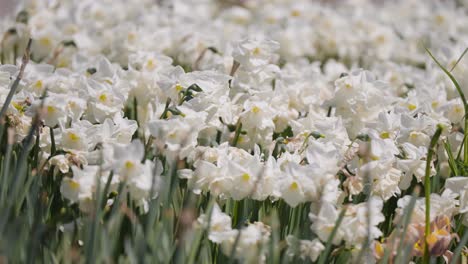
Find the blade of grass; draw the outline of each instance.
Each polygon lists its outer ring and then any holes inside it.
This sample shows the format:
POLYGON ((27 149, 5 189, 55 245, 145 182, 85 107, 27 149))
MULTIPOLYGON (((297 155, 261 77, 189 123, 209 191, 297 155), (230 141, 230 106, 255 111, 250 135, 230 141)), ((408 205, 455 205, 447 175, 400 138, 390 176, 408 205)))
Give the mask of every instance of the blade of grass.
POLYGON ((40 107, 32 121, 31 127, 22 145, 22 149, 15 169, 13 181, 12 186, 12 191, 9 195, 14 198, 12 200, 15 204, 18 209, 21 202, 18 198, 21 189, 24 183, 27 176, 26 170, 28 167, 27 161, 36 132, 39 128, 41 121, 42 117, 42 111, 47 92, 47 88, 43 94, 40 107))
POLYGON ((467 47, 459 57, 456 62, 452 67, 450 70, 451 73, 456 67, 463 57, 464 57, 468 50, 468 49, 467 47))
POLYGON ((10 90, 0 112, 0 119, 3 119, 9 106, 23 76, 26 66, 29 62, 30 56, 30 50, 32 42, 32 39, 29 39, 24 55, 22 60, 22 64, 20 68, 20 70, 15 80, 12 85, 11 84, 10 90))
POLYGON ((428 152, 426 160, 425 178, 424 182, 425 196, 425 246, 423 262, 428 264, 430 259, 429 254, 427 239, 430 234, 430 206, 431 184, 430 178, 432 158, 435 153, 434 149, 438 141, 443 129, 442 125, 437 125, 437 128, 431 140, 428 148, 428 152))
MULTIPOLYGON (((465 118, 464 116, 465 121, 464 128, 464 142, 463 146, 464 150, 464 165, 468 166, 468 140, 466 140, 468 133, 468 119, 466 116, 468 113, 468 106, 464 93, 459 84, 455 78, 433 55, 427 47, 424 47, 427 52, 432 59, 439 67, 450 79, 455 86, 457 91, 459 94, 462 100, 464 106, 465 118)), ((464 54, 463 52, 462 57, 464 54)))
POLYGON ((1 188, 0 205, 3 205, 5 200, 9 185, 7 184, 10 180, 10 168, 12 152, 13 143, 14 143, 13 133, 14 133, 13 129, 9 128, 7 130, 7 142, 4 159, 3 161, 3 165, 1 177, 2 183, 1 188))
POLYGON ((279 223, 278 214, 276 208, 274 208, 270 214, 271 224, 272 234, 272 238, 270 241, 270 246, 269 251, 270 249, 270 254, 269 254, 271 262, 269 263, 278 263, 280 262, 280 258, 279 241, 280 240, 279 233, 280 224, 279 223))
POLYGON ((328 255, 329 255, 332 248, 332 242, 337 232, 339 227, 341 224, 346 212, 347 207, 344 207, 340 213, 335 223, 335 225, 330 235, 327 240, 324 252, 321 255, 318 261, 318 264, 323 264, 328 263, 327 261, 328 255))
POLYGON ((448 141, 445 141, 444 143, 444 147, 446 151, 448 158, 448 162, 451 170, 453 174, 453 175, 457 176, 460 175, 458 169, 458 168, 452 153, 451 147, 448 141))
POLYGON ((239 243, 241 235, 243 231, 243 230, 239 228, 238 231, 236 238, 231 248, 231 250, 229 256, 229 263, 231 264, 235 263, 235 258, 237 247, 239 243))
MULTIPOLYGON (((394 263, 403 263, 402 261, 406 259, 406 258, 405 254, 401 255, 399 254, 402 252, 404 253, 406 252, 402 249, 405 248, 405 242, 404 238, 405 238, 407 233, 408 227, 411 221, 412 213, 414 209, 416 202, 417 198, 419 195, 419 188, 415 188, 410 201, 408 205, 406 207, 404 211, 404 216, 402 224, 399 226, 403 228, 403 229, 401 233, 396 236, 401 238, 400 242, 398 246, 397 251, 398 255, 396 257, 396 262, 394 263), (403 259, 400 259, 400 255, 402 258, 403 259)), ((386 263, 388 262, 384 262, 382 263, 386 263)))
POLYGON ((468 231, 465 231, 465 232, 462 238, 459 243, 459 244, 456 248, 453 253, 452 259, 450 263, 450 264, 454 264, 458 263, 458 259, 460 256, 463 249, 468 243, 468 231))
POLYGON ((215 199, 211 197, 206 211, 207 211, 206 215, 208 216, 208 222, 206 227, 202 230, 197 233, 194 237, 194 243, 192 246, 189 254, 187 263, 197 263, 198 251, 200 250, 201 240, 205 237, 203 236, 208 237, 210 230, 213 208, 215 203, 215 199))
MULTIPOLYGON (((95 178, 96 190, 96 198, 94 206, 94 215, 90 215, 90 219, 92 222, 89 231, 88 237, 85 250, 86 254, 85 263, 89 264, 93 263, 98 262, 99 258, 96 257, 96 253, 99 253, 98 243, 99 241, 99 235, 102 234, 100 227, 101 227, 100 222, 103 210, 102 211, 102 206, 106 198, 104 193, 106 190, 101 189, 101 179, 103 171, 102 169, 103 159, 103 152, 101 149, 100 156, 99 169, 98 173, 95 178), (94 216, 94 219, 91 219, 94 216)), ((106 189, 110 183, 112 175, 110 175, 105 187, 106 189)))

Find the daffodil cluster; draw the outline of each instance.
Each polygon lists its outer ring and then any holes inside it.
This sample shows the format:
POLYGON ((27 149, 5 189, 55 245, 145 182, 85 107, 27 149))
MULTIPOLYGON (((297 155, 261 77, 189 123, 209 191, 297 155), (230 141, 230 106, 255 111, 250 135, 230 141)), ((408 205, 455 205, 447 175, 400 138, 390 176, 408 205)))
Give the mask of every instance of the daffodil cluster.
MULTIPOLYGON (((78 204, 82 212, 90 212, 99 189, 108 185, 111 191, 124 191, 146 212, 150 200, 158 196, 172 169, 195 195, 214 195, 222 205, 225 200, 283 201, 292 208, 309 202, 312 237, 301 240, 289 236, 290 253, 316 260, 334 228, 333 244, 356 249, 383 236, 381 223, 386 220, 382 210, 386 202, 396 203, 397 218, 401 218, 414 186, 422 184, 426 168, 427 148, 438 125, 443 127, 435 162, 431 162, 430 177, 446 178, 450 176, 450 156, 462 158, 464 107, 455 87, 425 52, 424 45, 433 51, 458 79, 464 92, 468 92, 468 60, 457 61, 468 42, 468 1, 386 1, 379 3, 362 0, 339 1, 333 4, 306 0, 247 0, 243 1, 185 0, 158 1, 142 0, 25 1, 16 19, 8 18, 1 21, 0 105, 5 101, 12 83, 19 73, 20 57, 28 39, 32 37, 31 58, 17 91, 8 107, 5 122, 14 129, 15 141, 22 142, 39 111, 41 122, 38 134, 40 168, 62 176, 60 193, 71 204, 78 204), (336 222, 343 209, 343 224, 335 228, 336 222)), ((208 228, 210 241, 219 244, 227 256, 235 242, 244 262, 265 261, 264 247, 271 238, 269 226, 257 221, 237 229, 231 226, 231 218, 215 205, 212 213, 201 215, 195 225, 208 228)), ((468 226, 468 178, 460 176, 446 179, 443 193, 431 195, 431 222, 464 213, 463 224, 468 226)), ((424 200, 417 200, 411 224, 424 224, 424 200)))

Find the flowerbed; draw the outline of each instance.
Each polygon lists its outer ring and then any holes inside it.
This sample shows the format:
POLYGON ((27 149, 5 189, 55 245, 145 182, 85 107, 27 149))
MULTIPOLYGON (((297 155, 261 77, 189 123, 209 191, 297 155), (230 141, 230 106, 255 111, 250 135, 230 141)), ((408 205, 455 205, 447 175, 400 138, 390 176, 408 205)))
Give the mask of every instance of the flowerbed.
POLYGON ((433 261, 452 263, 467 260, 468 190, 468 122, 465 117, 468 61, 464 58, 468 37, 468 17, 464 1, 389 1, 381 3, 370 1, 217 1, 213 0, 155 1, 81 1, 32 1, 19 7, 16 15, 1 21, 0 72, 0 142, 0 257, 13 262, 55 262, 244 263, 353 263, 427 263, 433 261))

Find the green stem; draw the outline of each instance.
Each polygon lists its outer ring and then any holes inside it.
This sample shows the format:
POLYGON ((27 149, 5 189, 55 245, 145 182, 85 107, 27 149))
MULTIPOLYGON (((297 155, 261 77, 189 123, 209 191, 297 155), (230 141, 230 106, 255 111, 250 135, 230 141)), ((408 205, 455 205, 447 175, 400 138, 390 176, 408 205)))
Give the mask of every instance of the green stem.
POLYGON ((453 156, 450 144, 449 145, 448 141, 445 141, 444 143, 444 147, 448 156, 448 160, 449 164, 450 167, 454 176, 456 176, 460 175, 458 169, 457 165, 453 156))
POLYGON ((467 166, 468 166, 468 142, 467 138, 468 132, 468 119, 466 117, 466 113, 468 113, 468 110, 465 104, 465 118, 464 135, 464 147, 463 145, 464 151, 464 165, 467 166))
MULTIPOLYGON (((433 55, 429 50, 428 48, 425 48, 427 52, 434 61, 444 73, 448 76, 456 88, 456 89, 459 94, 464 106, 465 118, 464 116, 465 121, 464 128, 464 146, 463 144, 464 152, 464 165, 468 167, 468 140, 466 140, 468 133, 467 131, 468 127, 468 120, 466 115, 468 114, 468 106, 466 98, 463 91, 461 87, 453 75, 444 67, 441 64, 433 55)), ((461 57, 466 53, 464 52, 461 57)))
POLYGON ((454 264, 459 263, 458 260, 460 256, 462 253, 463 248, 468 242, 468 232, 465 232, 462 238, 461 238, 460 242, 454 251, 453 257, 450 263, 450 264, 454 264))
POLYGON ((230 144, 234 147, 238 145, 237 144, 239 140, 242 129, 242 124, 239 118, 236 128, 235 133, 232 144, 230 144))
POLYGON ((318 264, 323 264, 328 263, 327 259, 329 254, 330 254, 333 244, 333 240, 337 232, 339 227, 341 224, 346 212, 347 208, 345 207, 344 206, 338 217, 335 223, 335 225, 330 235, 327 240, 325 249, 324 250, 320 256, 319 261, 318 259, 318 264))
POLYGON ((430 258, 428 249, 427 238, 430 234, 430 204, 431 184, 430 180, 431 166, 432 158, 435 152, 434 149, 442 132, 443 128, 441 125, 437 125, 437 129, 430 142, 430 143, 426 160, 425 178, 424 182, 425 192, 425 232, 424 241, 425 247, 424 252, 423 263, 429 263, 430 258))
POLYGON ((160 117, 160 119, 165 119, 167 118, 167 114, 171 100, 170 98, 167 98, 164 110, 160 117))
POLYGON ((468 48, 466 48, 457 60, 455 64, 454 64, 450 70, 450 72, 452 72, 464 56, 467 52, 468 50, 468 48))
POLYGON ((22 64, 20 68, 20 70, 15 80, 10 87, 10 90, 4 103, 0 111, 0 119, 2 119, 6 114, 6 112, 10 104, 23 76, 27 64, 28 64, 30 57, 30 49, 32 41, 31 38, 28 43, 22 60, 22 64))

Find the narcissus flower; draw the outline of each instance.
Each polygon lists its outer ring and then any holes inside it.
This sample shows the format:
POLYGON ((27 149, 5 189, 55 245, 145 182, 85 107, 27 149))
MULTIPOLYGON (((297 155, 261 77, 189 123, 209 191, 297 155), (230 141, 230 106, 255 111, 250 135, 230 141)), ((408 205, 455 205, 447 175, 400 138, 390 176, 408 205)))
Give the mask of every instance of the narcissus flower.
POLYGON ((452 254, 448 249, 451 241, 458 238, 457 234, 452 231, 451 221, 449 217, 445 215, 439 215, 431 222, 430 233, 426 238, 425 233, 425 224, 417 223, 413 223, 408 226, 408 230, 405 237, 396 237, 395 234, 400 231, 394 231, 384 243, 378 242, 374 242, 374 254, 378 260, 384 257, 384 249, 389 250, 388 253, 391 259, 398 254, 397 250, 400 243, 403 243, 407 245, 411 245, 411 255, 421 257, 424 255, 426 243, 429 256, 437 257, 442 255, 448 264, 451 260, 452 254))

